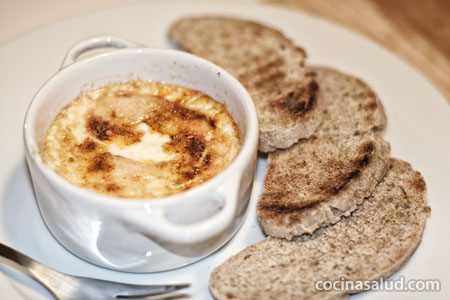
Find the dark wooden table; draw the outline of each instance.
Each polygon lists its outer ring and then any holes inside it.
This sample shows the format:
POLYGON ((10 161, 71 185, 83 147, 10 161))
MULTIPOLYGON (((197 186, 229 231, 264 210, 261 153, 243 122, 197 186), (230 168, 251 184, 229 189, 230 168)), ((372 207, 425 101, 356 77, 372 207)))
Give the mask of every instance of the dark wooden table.
MULTIPOLYGON (((450 103, 450 0, 247 0, 247 1, 267 3, 304 11, 310 14, 314 14, 359 32, 383 45, 391 51, 401 57, 432 82, 442 93, 450 103)), ((38 28, 80 15, 127 4, 146 0, 48 0, 35 1, 31 0, 16 0, 12 1, 0 1, 0 46, 38 28)))
POLYGON ((263 2, 298 9, 316 15, 357 31, 381 44, 406 61, 427 78, 437 87, 450 104, 450 0, 320 0, 267 0, 263 2))

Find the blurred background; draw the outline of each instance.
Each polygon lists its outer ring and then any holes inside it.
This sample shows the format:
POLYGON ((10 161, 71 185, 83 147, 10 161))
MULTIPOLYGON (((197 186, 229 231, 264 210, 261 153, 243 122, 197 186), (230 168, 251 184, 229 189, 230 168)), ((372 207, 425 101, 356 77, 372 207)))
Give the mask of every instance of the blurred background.
MULTIPOLYGON (((282 6, 290 9, 303 11, 329 20, 358 32, 385 46, 392 52, 401 57, 421 73, 438 88, 450 103, 450 0, 420 0, 416 1, 408 0, 244 0, 248 2, 255 2, 282 6)), ((50 24, 87 13, 139 2, 144 2, 144 0, 0 0, 0 47, 28 33, 50 24)))

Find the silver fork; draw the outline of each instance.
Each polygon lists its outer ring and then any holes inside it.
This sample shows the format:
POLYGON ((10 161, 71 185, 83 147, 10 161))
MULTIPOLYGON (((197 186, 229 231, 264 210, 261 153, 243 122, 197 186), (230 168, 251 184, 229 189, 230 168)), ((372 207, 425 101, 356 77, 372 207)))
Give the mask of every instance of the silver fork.
POLYGON ((174 299, 185 298, 190 296, 186 294, 172 293, 178 290, 186 288, 190 286, 189 284, 149 285, 139 285, 122 283, 92 278, 76 276, 65 274, 52 269, 38 262, 18 251, 0 243, 0 261, 4 262, 23 272, 37 281, 45 287, 56 299, 63 300, 92 300, 123 299, 137 299, 147 297, 152 297, 150 299, 174 299))

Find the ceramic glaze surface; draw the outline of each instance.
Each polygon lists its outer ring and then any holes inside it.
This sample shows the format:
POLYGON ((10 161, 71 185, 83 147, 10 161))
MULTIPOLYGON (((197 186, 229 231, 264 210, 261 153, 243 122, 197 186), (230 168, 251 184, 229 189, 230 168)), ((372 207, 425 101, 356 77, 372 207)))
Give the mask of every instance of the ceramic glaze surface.
MULTIPOLYGON (((61 244, 78 256, 97 265, 118 270, 137 272, 151 272, 171 269, 194 262, 218 249, 236 232, 244 217, 251 191, 256 161, 258 130, 256 113, 251 99, 245 89, 232 77, 223 70, 207 61, 181 51, 143 48, 133 48, 120 50, 72 63, 53 76, 38 92, 28 109, 24 129, 26 154, 37 199, 43 217, 49 229, 61 244), (184 86, 212 96, 225 107, 235 121, 242 139, 242 148, 231 164, 217 175, 201 184, 184 191, 165 197, 149 199, 122 199, 93 192, 74 185, 61 178, 43 162, 41 155, 45 134, 55 114, 81 91, 116 82, 131 80, 136 78, 184 86)), ((112 43, 115 37, 99 37, 78 44, 88 48, 90 44, 112 43)))

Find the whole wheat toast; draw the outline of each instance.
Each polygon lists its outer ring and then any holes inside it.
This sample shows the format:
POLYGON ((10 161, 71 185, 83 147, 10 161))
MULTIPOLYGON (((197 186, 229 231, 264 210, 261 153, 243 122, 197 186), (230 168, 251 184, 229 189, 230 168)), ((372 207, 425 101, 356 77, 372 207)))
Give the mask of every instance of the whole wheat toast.
POLYGON ((210 289, 215 299, 244 299, 248 300, 283 299, 344 299, 350 294, 365 291, 358 288, 356 280, 376 280, 389 277, 405 263, 419 244, 430 209, 426 203, 426 185, 420 173, 412 169, 409 163, 395 159, 390 159, 390 168, 383 180, 378 184, 372 196, 368 198, 348 217, 336 224, 323 228, 314 234, 297 238, 291 241, 270 237, 245 249, 213 270, 210 279, 210 289), (319 291, 315 284, 320 280, 342 281, 342 277, 347 281, 353 281, 355 290, 327 291, 319 291))
POLYGON ((389 165, 389 157, 390 145, 377 134, 386 126, 386 118, 380 102, 371 89, 361 80, 334 70, 322 68, 313 68, 321 89, 319 96, 324 118, 323 122, 312 138, 301 141, 287 149, 271 152, 268 157, 268 165, 264 182, 264 188, 257 205, 257 214, 263 230, 270 236, 287 238, 313 232, 321 227, 338 222, 342 216, 347 216, 361 204, 364 198, 370 196, 376 185, 384 176, 389 165))
POLYGON ((238 79, 246 88, 254 101, 259 118, 260 134, 259 151, 266 152, 289 147, 300 139, 310 137, 320 124, 322 118, 318 106, 317 99, 318 87, 315 81, 314 72, 305 68, 304 63, 306 56, 305 51, 297 46, 280 32, 262 24, 251 21, 227 17, 205 17, 184 18, 174 23, 169 30, 169 36, 174 41, 184 50, 207 59, 221 66, 238 79))

